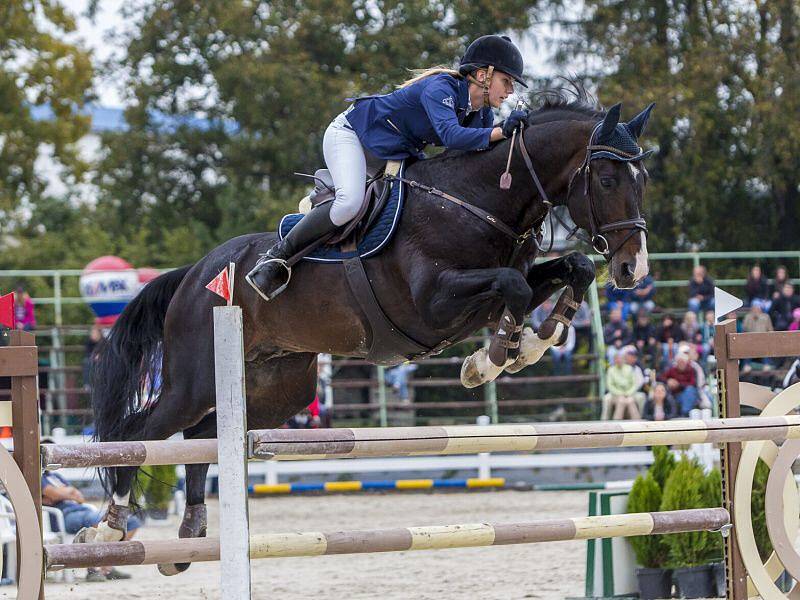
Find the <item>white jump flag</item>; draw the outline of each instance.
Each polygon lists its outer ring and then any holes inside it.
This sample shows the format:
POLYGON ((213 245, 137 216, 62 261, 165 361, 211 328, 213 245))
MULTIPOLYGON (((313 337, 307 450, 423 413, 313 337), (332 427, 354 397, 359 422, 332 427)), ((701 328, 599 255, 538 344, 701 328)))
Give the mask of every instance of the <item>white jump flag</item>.
POLYGON ((744 302, 740 299, 725 291, 717 287, 714 288, 715 296, 715 321, 718 322, 729 313, 738 309, 743 306, 744 302))

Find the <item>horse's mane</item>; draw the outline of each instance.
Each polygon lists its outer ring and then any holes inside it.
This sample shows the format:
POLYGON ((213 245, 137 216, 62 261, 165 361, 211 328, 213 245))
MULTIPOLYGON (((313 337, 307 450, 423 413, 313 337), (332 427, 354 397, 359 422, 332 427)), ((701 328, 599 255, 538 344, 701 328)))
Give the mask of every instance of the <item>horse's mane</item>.
MULTIPOLYGON (((592 96, 578 80, 566 77, 561 77, 567 85, 541 90, 532 94, 531 99, 539 106, 529 111, 528 120, 528 125, 537 125, 557 121, 600 121, 605 116, 606 112, 596 99, 592 96)), ((447 150, 438 155, 426 160, 425 162, 451 159, 471 154, 476 151, 447 150)), ((490 148, 499 143, 495 141, 490 148)))

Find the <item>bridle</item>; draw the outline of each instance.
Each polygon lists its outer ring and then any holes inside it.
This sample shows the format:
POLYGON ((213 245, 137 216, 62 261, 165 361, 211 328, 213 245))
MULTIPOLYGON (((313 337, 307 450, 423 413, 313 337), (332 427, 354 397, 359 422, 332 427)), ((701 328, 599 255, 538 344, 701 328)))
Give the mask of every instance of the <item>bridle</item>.
POLYGON ((584 194, 588 203, 590 238, 579 233, 580 226, 571 227, 552 209, 554 205, 549 199, 537 175, 525 144, 522 126, 519 138, 519 149, 527 168, 548 211, 550 218, 550 243, 546 250, 539 246, 539 251, 550 252, 554 244, 553 217, 568 231, 567 239, 574 236, 591 245, 594 250, 610 261, 615 253, 632 237, 639 232, 648 233, 646 222, 639 214, 634 218, 606 223, 601 223, 597 215, 596 203, 591 190, 591 171, 590 167, 593 152, 603 152, 617 156, 621 159, 630 159, 636 156, 610 146, 595 144, 594 140, 600 125, 599 123, 593 130, 586 148, 586 157, 570 178, 567 191, 567 200, 571 197, 574 183, 578 176, 584 176, 584 194), (612 250, 606 234, 614 231, 629 231, 628 235, 612 250))

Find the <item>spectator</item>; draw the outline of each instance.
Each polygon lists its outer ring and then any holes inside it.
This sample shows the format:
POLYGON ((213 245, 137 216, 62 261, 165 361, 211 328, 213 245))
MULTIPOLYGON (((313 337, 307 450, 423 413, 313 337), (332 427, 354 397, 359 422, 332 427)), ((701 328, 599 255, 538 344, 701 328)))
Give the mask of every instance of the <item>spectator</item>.
POLYGON ((656 339, 656 330, 647 311, 640 309, 637 314, 632 333, 633 341, 637 350, 645 361, 652 366, 657 364, 659 351, 656 339))
POLYGON ((629 329, 622 318, 622 310, 619 308, 613 308, 609 315, 609 322, 605 325, 603 330, 604 340, 607 347, 607 356, 609 363, 613 363, 613 357, 622 347, 629 344, 632 340, 631 334, 629 329))
POLYGON ((15 328, 27 331, 33 331, 36 327, 36 322, 34 304, 30 296, 21 285, 18 285, 14 293, 14 306, 15 328))
MULTIPOLYGON (((64 517, 66 532, 74 535, 85 528, 95 527, 102 519, 103 515, 91 505, 85 504, 85 500, 81 492, 73 486, 59 473, 44 470, 41 478, 42 492, 42 503, 60 510, 64 517)), ((87 569, 87 581, 99 581, 123 579, 130 579, 130 575, 111 567, 101 567, 87 569)), ((134 515, 130 515, 127 524, 128 529, 124 537, 125 541, 132 539, 141 525, 141 521, 134 515)), ((52 443, 51 439, 43 439, 41 443, 52 443)))
POLYGON ((565 343, 561 346, 551 346, 549 350, 553 360, 553 375, 572 375, 572 360, 576 342, 576 332, 574 327, 570 325, 565 343))
POLYGON ((690 365, 689 356, 685 353, 679 352, 676 356, 674 364, 661 375, 660 380, 666 383, 669 390, 675 398, 678 404, 681 416, 688 416, 689 411, 697 407, 699 398, 697 386, 697 381, 695 369, 690 365))
POLYGON ((630 345, 623 348, 622 352, 625 358, 625 362, 633 368, 636 387, 634 394, 634 398, 639 409, 643 407, 646 396, 645 388, 649 383, 649 379, 643 368, 639 362, 639 358, 637 350, 634 345, 630 345))
POLYGON ((768 279, 763 275, 760 265, 754 265, 751 269, 745 285, 746 306, 750 306, 755 299, 762 300, 768 300, 770 297, 768 279))
POLYGON ((708 277, 705 267, 701 266, 696 266, 693 270, 693 275, 689 282, 689 294, 688 309, 696 313, 714 308, 714 283, 712 279, 708 277))
POLYGON ((655 303, 653 299, 655 295, 655 284, 652 276, 648 273, 632 291, 632 298, 630 302, 630 309, 632 314, 637 314, 644 310, 649 313, 653 311, 655 307, 655 303))
POLYGON ((674 398, 664 383, 658 382, 654 386, 644 406, 642 418, 646 420, 657 421, 671 420, 678 416, 677 406, 674 398))
POLYGON ((763 305, 761 301, 756 299, 751 305, 743 320, 742 329, 745 332, 768 332, 773 331, 773 325, 770 316, 761 310, 763 305))
POLYGON ((630 304, 633 299, 632 290, 618 288, 610 281, 606 284, 605 291, 608 302, 607 307, 609 312, 615 309, 620 309, 623 321, 626 321, 630 310, 630 304))
POLYGON ((700 361, 699 351, 694 344, 683 343, 679 345, 679 352, 687 355, 689 361, 689 365, 694 369, 696 377, 696 386, 699 398, 697 408, 711 408, 712 404, 711 397, 706 385, 706 377, 705 372, 699 361, 700 361))
POLYGON ((800 308, 795 308, 792 314, 793 319, 789 326, 788 331, 796 331, 800 330, 800 308))
POLYGON ((662 365, 670 363, 677 352, 677 346, 683 339, 683 332, 671 313, 666 313, 663 318, 661 324, 656 331, 656 342, 661 345, 661 357, 662 365))
POLYGON ((640 414, 635 399, 636 383, 635 374, 633 368, 625 362, 624 352, 617 352, 614 357, 614 362, 607 372, 608 403, 613 409, 612 419, 617 420, 625 418, 625 413, 628 413, 630 419, 640 419, 640 414))
POLYGON ((689 311, 687 311, 684 316, 680 326, 683 338, 687 342, 693 343, 697 334, 699 333, 699 329, 698 317, 696 313, 689 311))
POLYGON ((591 332, 591 326, 592 312, 587 302, 584 299, 581 303, 577 311, 572 320, 572 324, 575 329, 576 339, 576 345, 584 338, 588 340, 588 346, 591 352, 594 341, 591 332))
POLYGON ((774 301, 778 299, 785 284, 790 283, 788 275, 788 269, 784 266, 777 266, 773 280, 769 288, 770 300, 774 301))
POLYGON ((715 329, 715 314, 713 310, 705 311, 705 318, 700 328, 701 334, 702 352, 703 360, 705 361, 709 355, 713 353, 713 349, 715 329))
POLYGON ((411 376, 418 366, 414 363, 406 362, 385 371, 385 382, 392 387, 398 395, 400 400, 406 402, 410 401, 408 381, 411 376))
POLYGON ((792 320, 794 309, 800 307, 800 300, 794 292, 794 286, 790 283, 785 283, 780 293, 777 298, 773 300, 770 315, 774 329, 777 331, 787 331, 792 320))

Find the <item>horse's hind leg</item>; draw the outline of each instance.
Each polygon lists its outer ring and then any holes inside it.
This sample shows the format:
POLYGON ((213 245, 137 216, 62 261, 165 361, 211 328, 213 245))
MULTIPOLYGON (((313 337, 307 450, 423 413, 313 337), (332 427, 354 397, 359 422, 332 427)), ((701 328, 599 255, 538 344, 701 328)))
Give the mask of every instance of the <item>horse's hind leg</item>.
MULTIPOLYGON (((181 525, 179 529, 179 538, 207 537, 207 508, 205 504, 205 489, 207 472, 209 468, 209 464, 191 464, 185 465, 186 477, 185 481, 186 491, 186 505, 181 525)), ((183 432, 184 439, 208 439, 216 437, 216 413, 209 413, 198 423, 183 432)), ((190 563, 166 563, 157 565, 159 570, 163 575, 174 575, 184 571, 189 567, 190 563)))

